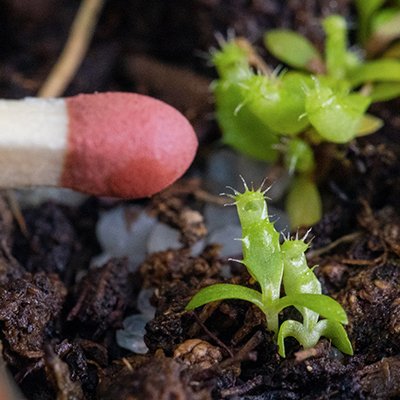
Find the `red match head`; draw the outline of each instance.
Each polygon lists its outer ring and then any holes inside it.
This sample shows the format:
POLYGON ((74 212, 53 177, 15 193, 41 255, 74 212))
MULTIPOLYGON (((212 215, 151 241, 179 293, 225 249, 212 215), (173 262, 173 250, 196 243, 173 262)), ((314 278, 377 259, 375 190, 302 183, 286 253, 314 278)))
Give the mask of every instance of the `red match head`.
POLYGON ((143 95, 127 93, 112 92, 92 95, 80 95, 66 99, 69 120, 68 147, 61 179, 61 185, 92 194, 130 198, 136 198, 149 196, 163 189, 182 176, 194 159, 198 144, 196 135, 187 119, 174 108, 158 100, 143 95))

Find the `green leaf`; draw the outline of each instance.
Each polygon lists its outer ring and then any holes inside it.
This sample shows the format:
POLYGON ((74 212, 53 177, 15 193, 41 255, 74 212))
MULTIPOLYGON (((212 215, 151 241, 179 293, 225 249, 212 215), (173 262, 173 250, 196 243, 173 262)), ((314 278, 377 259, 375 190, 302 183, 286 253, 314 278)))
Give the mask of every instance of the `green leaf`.
POLYGON ((215 284, 210 286, 209 286, 202 289, 192 298, 186 307, 186 310, 192 310, 205 304, 215 301, 230 299, 238 299, 248 301, 263 309, 263 305, 261 295, 261 293, 253 289, 238 285, 230 284, 215 284))
POLYGON ((221 49, 213 52, 211 56, 212 64, 216 67, 218 74, 221 78, 233 81, 242 77, 249 73, 248 53, 243 47, 239 46, 236 41, 232 40, 222 44, 221 49))
POLYGON ((284 162, 286 167, 290 175, 295 171, 305 173, 312 172, 315 167, 315 163, 314 154, 312 149, 308 143, 301 139, 297 138, 293 138, 288 141, 285 147, 284 158, 284 162))
POLYGON ((347 333, 343 326, 338 322, 331 320, 326 319, 326 320, 319 321, 316 328, 320 331, 320 336, 323 336, 331 340, 334 346, 344 353, 347 354, 352 355, 354 354, 352 346, 350 341, 347 335, 347 333))
POLYGON ((372 20, 372 33, 367 43, 367 51, 370 56, 379 52, 385 49, 391 41, 400 37, 400 11, 396 8, 391 8, 389 9, 385 9, 381 11, 374 16, 372 20))
POLYGON ((370 95, 369 95, 373 102, 386 101, 394 99, 400 96, 400 82, 386 82, 382 83, 378 83, 373 86, 370 95))
POLYGON ((351 355, 353 355, 353 351, 351 343, 343 326, 338 322, 326 319, 320 321, 315 325, 306 327, 306 326, 297 321, 291 320, 287 320, 283 322, 279 330, 277 341, 279 348, 279 354, 283 357, 285 357, 285 350, 284 339, 288 337, 293 337, 305 348, 310 348, 316 345, 321 336, 323 336, 331 340, 334 346, 344 353, 351 355))
POLYGON ((359 127, 363 115, 367 109, 370 103, 370 98, 356 93, 346 95, 337 94, 330 88, 326 86, 322 86, 317 81, 316 88, 308 93, 305 105, 308 118, 310 122, 320 135, 326 140, 335 143, 346 143, 355 137, 359 127))
POLYGON ((272 30, 266 33, 264 37, 264 42, 266 47, 272 55, 292 67, 301 69, 310 70, 310 67, 314 61, 322 62, 321 57, 318 51, 310 41, 303 36, 293 31, 285 29, 275 29, 277 30, 272 30))
POLYGON ((291 185, 286 201, 286 211, 287 211, 292 229, 302 226, 310 226, 319 221, 322 215, 322 203, 318 189, 314 182, 308 177, 304 176, 300 176, 295 178, 291 185))
POLYGON ((280 77, 272 78, 262 75, 255 75, 241 82, 242 92, 246 107, 272 130, 280 134, 294 135, 302 131, 310 124, 305 116, 305 92, 307 85, 307 79, 310 86, 310 78, 298 73, 288 73, 280 77))
POLYGON ((348 321, 346 313, 340 304, 332 298, 328 296, 320 294, 308 294, 302 293, 283 297, 277 301, 276 307, 278 311, 290 306, 301 307, 305 307, 317 313, 323 317, 333 321, 336 321, 342 324, 347 324, 348 321))
POLYGON ((385 58, 400 58, 400 42, 395 42, 394 44, 390 45, 386 51, 384 52, 382 57, 385 58))
POLYGON ((286 337, 294 337, 300 344, 304 345, 304 325, 297 321, 293 320, 287 320, 282 323, 279 329, 277 340, 278 348, 279 355, 282 357, 286 357, 284 341, 286 337))
POLYGON ((358 40, 361 44, 365 44, 368 38, 370 30, 371 17, 375 12, 377 10, 382 6, 385 0, 355 0, 356 7, 359 15, 358 22, 358 40))
POLYGON ((278 153, 274 146, 279 142, 277 135, 257 117, 249 111, 248 107, 245 103, 238 111, 238 109, 244 101, 241 90, 237 84, 224 81, 218 81, 213 88, 216 105, 216 117, 223 134, 223 142, 231 146, 240 152, 251 157, 259 160, 273 162, 277 160, 278 153))
POLYGON ((328 75, 337 79, 344 79, 346 72, 347 48, 347 34, 346 23, 343 17, 336 15, 332 15, 324 19, 323 25, 326 35, 325 54, 327 71, 328 75))
POLYGON ((349 79, 353 87, 359 86, 360 84, 368 82, 400 82, 400 61, 392 59, 379 59, 381 60, 370 61, 364 63, 352 70, 350 76, 349 74, 349 79))
POLYGON ((383 122, 380 118, 374 116, 369 114, 365 114, 362 119, 357 133, 357 137, 365 136, 374 133, 382 127, 384 123, 383 122))

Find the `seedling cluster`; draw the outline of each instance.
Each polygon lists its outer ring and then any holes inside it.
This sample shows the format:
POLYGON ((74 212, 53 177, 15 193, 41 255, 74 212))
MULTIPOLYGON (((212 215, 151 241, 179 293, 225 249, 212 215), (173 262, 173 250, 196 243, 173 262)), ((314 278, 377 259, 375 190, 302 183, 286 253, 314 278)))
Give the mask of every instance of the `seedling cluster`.
MULTIPOLYGON (((372 102, 392 99, 400 94, 400 61, 387 57, 372 61, 363 61, 357 52, 348 48, 346 22, 341 16, 333 15, 322 20, 326 38, 324 56, 304 37, 292 31, 284 29, 273 30, 266 33, 264 42, 268 51, 289 67, 278 72, 269 70, 254 63, 254 51, 248 43, 244 45, 243 39, 233 39, 221 42, 221 48, 212 53, 212 62, 216 67, 219 77, 212 87, 215 98, 217 120, 223 132, 223 141, 234 148, 254 158, 270 162, 281 161, 294 177, 287 199, 287 209, 293 227, 312 224, 318 221, 321 215, 321 201, 315 181, 317 166, 315 152, 321 143, 345 144, 357 137, 373 133, 383 125, 381 120, 366 112, 372 102)), ((400 12, 391 14, 391 18, 400 18, 400 12)), ((382 23, 381 27, 389 26, 382 23)))
POLYGON ((249 301, 261 309, 265 315, 267 328, 275 333, 279 348, 279 354, 284 357, 285 353, 284 338, 291 336, 296 338, 299 343, 306 348, 313 347, 322 336, 329 338, 338 349, 347 354, 353 354, 352 346, 343 327, 347 322, 347 316, 341 305, 331 298, 321 294, 321 286, 313 271, 309 268, 304 254, 308 247, 304 239, 292 239, 288 238, 280 245, 280 236, 269 219, 267 205, 265 199, 265 191, 250 189, 245 184, 245 190, 242 194, 234 190, 232 197, 236 206, 242 228, 243 263, 251 276, 258 283, 260 291, 245 286, 230 284, 216 284, 201 289, 191 300, 187 306, 188 311, 216 300, 237 299, 249 301), (279 326, 279 314, 285 307, 294 306, 302 315, 303 321, 287 320, 279 326), (281 297, 282 283, 286 295, 281 297))

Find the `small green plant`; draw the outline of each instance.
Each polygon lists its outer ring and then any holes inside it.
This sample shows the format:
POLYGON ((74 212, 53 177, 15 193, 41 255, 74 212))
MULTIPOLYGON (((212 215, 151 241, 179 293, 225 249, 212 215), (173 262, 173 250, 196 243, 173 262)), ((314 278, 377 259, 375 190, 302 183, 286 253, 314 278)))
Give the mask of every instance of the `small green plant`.
POLYGON ((354 354, 350 342, 342 325, 347 323, 347 316, 341 305, 331 298, 321 294, 321 287, 312 270, 308 268, 304 253, 307 248, 304 240, 293 240, 287 239, 281 246, 278 233, 269 219, 267 205, 265 199, 265 191, 249 189, 245 183, 245 190, 242 194, 234 190, 232 197, 236 206, 242 228, 242 235, 243 263, 251 276, 259 285, 260 291, 245 286, 230 284, 217 284, 201 289, 191 300, 186 308, 190 310, 213 301, 229 299, 239 299, 248 301, 260 308, 265 315, 267 328, 274 332, 277 337, 280 356, 285 356, 284 339, 289 336, 293 336, 306 348, 314 346, 322 335, 329 338, 338 349, 348 354, 354 354), (285 307, 294 306, 299 310, 303 317, 302 323, 292 320, 287 320, 279 328, 279 314, 285 307), (282 279, 286 295, 281 297, 282 279), (320 316, 326 318, 319 321, 320 316))
MULTIPOLYGON (((357 137, 373 133, 384 124, 380 119, 368 114, 367 110, 371 103, 391 99, 400 95, 400 61, 386 56, 378 60, 368 61, 362 60, 357 53, 348 48, 346 22, 341 16, 333 15, 324 19, 323 26, 326 36, 325 53, 321 54, 310 41, 293 31, 280 29, 267 32, 264 39, 267 50, 289 67, 279 73, 258 68, 252 64, 254 50, 250 51, 249 44, 243 46, 243 39, 221 42, 221 49, 212 53, 212 61, 217 70, 219 77, 212 87, 215 98, 217 120, 223 133, 223 142, 253 158, 270 162, 282 162, 294 177, 293 182, 288 194, 287 209, 293 227, 301 225, 311 225, 320 219, 322 212, 321 200, 316 184, 316 177, 318 169, 315 153, 322 143, 345 144, 357 137)), ((382 17, 371 20, 371 12, 364 16, 365 24, 376 26, 378 21, 390 19, 392 29, 390 38, 400 36, 400 28, 395 29, 393 19, 400 18, 400 9, 386 11, 386 19, 382 17)), ((366 33, 359 33, 368 44, 366 33)), ((388 27, 382 21, 380 27, 388 27)), ((382 31, 375 27, 374 33, 382 31)))

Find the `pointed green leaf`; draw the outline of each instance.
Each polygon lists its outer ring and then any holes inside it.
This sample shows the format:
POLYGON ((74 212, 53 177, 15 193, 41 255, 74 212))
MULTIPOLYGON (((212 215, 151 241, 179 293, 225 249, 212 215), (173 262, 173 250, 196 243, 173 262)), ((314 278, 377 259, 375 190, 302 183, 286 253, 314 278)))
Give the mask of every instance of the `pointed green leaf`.
POLYGON ((244 76, 249 71, 248 54, 244 48, 238 45, 236 41, 232 40, 222 44, 221 49, 212 52, 211 57, 212 64, 216 67, 219 76, 223 79, 228 79, 233 81, 244 76))
POLYGON ((278 352, 281 357, 286 357, 285 350, 285 346, 284 341, 286 337, 294 337, 301 344, 303 344, 303 338, 304 326, 300 322, 292 320, 287 320, 282 323, 279 329, 277 340, 278 348, 278 352))
POLYGON ((396 42, 391 45, 388 48, 383 54, 383 58, 400 58, 400 43, 398 42, 396 42))
POLYGON ((231 146, 240 152, 258 160, 274 162, 277 158, 278 154, 275 146, 279 141, 277 135, 256 116, 250 112, 247 106, 244 102, 240 87, 236 84, 224 81, 218 81, 213 88, 216 105, 216 115, 218 123, 223 133, 223 142, 231 146))
POLYGON ((283 297, 277 301, 277 309, 281 310, 289 306, 304 307, 308 308, 313 311, 317 313, 323 317, 331 320, 339 322, 342 324, 347 324, 348 321, 346 313, 340 304, 332 298, 328 296, 320 294, 297 294, 283 297))
POLYGON ((367 40, 369 35, 371 22, 371 18, 375 11, 381 7, 385 0, 355 0, 357 11, 359 15, 358 22, 358 40, 361 44, 365 44, 367 40))
POLYGON ((317 61, 322 62, 321 57, 318 51, 310 41, 303 36, 293 31, 285 29, 275 29, 277 30, 272 30, 266 33, 264 37, 264 42, 266 47, 276 58, 293 67, 308 70, 313 61, 317 61))
POLYGON ((365 114, 362 119, 357 133, 357 137, 365 136, 374 133, 382 127, 384 123, 383 122, 380 118, 374 116, 369 114, 365 114))
POLYGON ((350 341, 347 335, 347 333, 343 326, 338 322, 331 320, 326 319, 318 322, 316 329, 319 330, 321 336, 323 336, 331 340, 334 346, 344 353, 347 354, 352 355, 354 354, 352 346, 350 341))
POLYGON ((335 143, 345 143, 353 139, 356 135, 363 115, 366 111, 370 103, 370 98, 357 93, 347 94, 336 93, 330 87, 323 85, 317 82, 314 90, 310 91, 307 95, 305 106, 307 115, 310 122, 320 135, 326 140, 335 143))
POLYGON ((304 173, 308 173, 313 171, 315 167, 314 153, 311 147, 308 143, 303 140, 296 137, 289 139, 289 142, 285 145, 284 158, 284 162, 286 167, 290 174, 296 171, 304 173))
POLYGON ((305 92, 307 85, 311 85, 309 77, 299 73, 292 73, 288 72, 279 77, 270 78, 264 75, 260 75, 254 74, 247 79, 241 82, 242 93, 246 107, 269 128, 279 134, 283 134, 294 135, 304 130, 310 124, 305 116, 305 92))
POLYGON ((322 215, 322 204, 319 192, 317 186, 309 177, 304 176, 300 176, 295 178, 290 187, 288 195, 286 199, 286 211, 287 211, 292 229, 303 226, 310 226, 319 221, 322 215))
POLYGON ((366 62, 355 68, 349 75, 349 79, 351 83, 354 87, 358 86, 363 83, 370 82, 388 82, 392 81, 395 82, 400 82, 400 61, 392 59, 382 59, 378 60, 366 62))
POLYGON ((261 297, 261 293, 253 289, 238 285, 230 284, 216 284, 204 288, 199 291, 190 301, 186 307, 186 310, 191 310, 198 307, 211 302, 216 301, 230 299, 238 299, 248 301, 254 304, 262 309, 263 305, 261 297))
POLYGON ((383 82, 385 83, 378 83, 373 86, 370 95, 372 102, 386 101, 391 100, 400 96, 400 82, 387 82, 389 83, 383 82))
POLYGON ((377 15, 373 17, 372 22, 372 32, 370 37, 367 43, 367 51, 370 56, 378 53, 385 49, 391 41, 400 37, 400 12, 398 8, 388 8, 380 11, 377 15))
POLYGON ((336 15, 332 15, 324 19, 323 25, 326 35, 325 54, 327 71, 328 75, 336 79, 343 79, 346 73, 347 35, 346 23, 343 17, 336 15))

